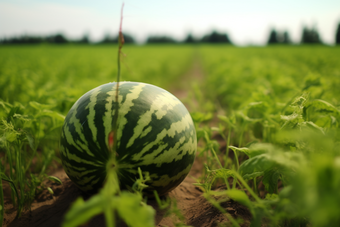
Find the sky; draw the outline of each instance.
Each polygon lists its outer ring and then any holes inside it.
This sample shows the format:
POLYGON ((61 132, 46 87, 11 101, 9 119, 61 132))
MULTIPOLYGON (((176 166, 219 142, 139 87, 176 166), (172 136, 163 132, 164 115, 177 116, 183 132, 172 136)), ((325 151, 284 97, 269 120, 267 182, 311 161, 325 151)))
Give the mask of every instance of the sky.
POLYGON ((288 31, 292 42, 300 42, 302 29, 305 25, 310 28, 314 27, 318 30, 322 41, 330 45, 334 44, 337 26, 340 22, 340 0, 287 0, 283 1, 263 0, 194 0, 173 0, 169 1, 153 0, 128 0, 122 1, 114 0, 0 0, 0 38, 25 35, 49 35, 61 32, 69 39, 78 39, 87 34, 93 42, 103 39, 105 34, 110 34, 114 36, 118 33, 121 7, 124 1, 123 22, 123 32, 130 34, 140 43, 144 42, 151 35, 166 35, 182 41, 190 33, 199 38, 215 30, 219 32, 227 33, 232 42, 237 45, 263 45, 267 42, 271 29, 275 29, 279 32, 288 31))

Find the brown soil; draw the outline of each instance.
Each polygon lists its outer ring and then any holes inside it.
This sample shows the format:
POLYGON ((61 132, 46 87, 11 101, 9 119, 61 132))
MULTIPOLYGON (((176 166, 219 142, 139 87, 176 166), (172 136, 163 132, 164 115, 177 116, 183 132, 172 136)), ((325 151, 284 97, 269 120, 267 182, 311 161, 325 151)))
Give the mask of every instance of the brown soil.
MULTIPOLYGON (((53 175, 59 178, 63 182, 62 186, 55 183, 47 183, 55 191, 53 196, 49 194, 47 190, 37 197, 32 205, 31 210, 23 213, 19 219, 15 219, 16 213, 11 204, 8 197, 5 200, 5 210, 4 227, 58 227, 62 225, 63 218, 73 201, 80 196, 86 197, 69 179, 62 169, 57 169, 53 175)), ((184 223, 191 226, 218 226, 218 224, 228 222, 227 217, 220 212, 203 197, 201 189, 193 184, 197 182, 196 179, 201 175, 203 167, 203 161, 198 156, 187 178, 176 188, 167 195, 167 196, 176 201, 179 208, 185 219, 184 223)), ((173 214, 167 217, 167 210, 160 210, 155 200, 149 199, 148 204, 155 208, 156 211, 155 222, 157 226, 173 226, 181 220, 173 214)), ((230 200, 221 204, 232 216, 241 218, 245 221, 243 226, 249 226, 249 221, 251 217, 250 213, 242 206, 230 200)), ((103 216, 98 216, 83 226, 92 227, 105 227, 105 222, 103 216)))
MULTIPOLYGON (((65 214, 74 200, 80 196, 85 196, 70 180, 65 173, 63 169, 59 167, 49 174, 55 176, 61 180, 63 184, 59 185, 55 183, 48 182, 46 185, 52 188, 54 192, 53 196, 46 190, 40 195, 36 199, 33 203, 30 211, 24 211, 19 219, 15 219, 16 213, 10 202, 9 193, 5 191, 5 208, 4 227, 57 227, 61 226, 65 214)), ((218 226, 223 223, 228 223, 227 216, 219 211, 202 196, 203 193, 200 188, 194 185, 202 174, 204 161, 197 157, 189 174, 185 180, 176 188, 167 195, 169 197, 177 202, 177 208, 179 208, 184 217, 183 224, 197 227, 214 226, 218 226)), ((239 218, 245 221, 241 226, 249 226, 251 215, 246 208, 230 200, 221 204, 225 210, 235 218, 239 218)), ((175 224, 180 222, 180 218, 172 214, 167 217, 167 210, 160 210, 155 200, 149 199, 148 204, 152 206, 156 211, 155 222, 157 226, 175 226, 175 224)), ((195 62, 191 70, 184 76, 184 80, 193 79, 199 81, 202 77, 202 73, 197 62, 195 62)), ((97 216, 84 226, 104 227, 105 223, 103 216, 97 216)), ((182 100, 188 96, 187 90, 184 88, 172 92, 182 100)), ((171 206, 174 207, 174 202, 171 206)))

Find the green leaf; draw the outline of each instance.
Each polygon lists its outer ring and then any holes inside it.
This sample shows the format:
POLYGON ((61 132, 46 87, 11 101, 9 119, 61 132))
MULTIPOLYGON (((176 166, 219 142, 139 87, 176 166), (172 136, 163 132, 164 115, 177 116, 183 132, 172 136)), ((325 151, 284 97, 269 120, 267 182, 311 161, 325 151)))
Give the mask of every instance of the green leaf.
POLYGON ((262 171, 258 171, 260 172, 256 172, 245 174, 242 176, 244 179, 245 180, 250 180, 264 175, 264 172, 262 171))
POLYGON ((9 103, 2 101, 0 101, 0 106, 2 106, 6 113, 9 113, 11 108, 12 108, 12 105, 9 103))
POLYGON ((235 119, 231 119, 226 116, 222 115, 218 115, 218 118, 226 123, 227 123, 227 125, 233 128, 237 127, 236 126, 235 123, 235 119))
POLYGON ((238 111, 237 113, 236 111, 236 115, 241 118, 244 122, 249 123, 253 123, 260 122, 263 120, 261 119, 250 118, 242 112, 240 111, 238 111))
POLYGON ((285 128, 286 129, 293 129, 298 125, 304 121, 302 114, 293 112, 295 113, 290 114, 292 115, 280 115, 282 121, 283 119, 284 123, 282 125, 281 129, 285 128))
POLYGON ((197 140, 198 140, 205 137, 205 130, 201 128, 198 128, 196 131, 197 136, 197 140))
POLYGON ((268 154, 262 154, 257 156, 256 156, 249 159, 245 161, 240 165, 239 172, 240 173, 242 177, 253 173, 256 172, 263 172, 268 169, 272 168, 275 164, 275 163, 270 157, 268 154))
POLYGON ((336 107, 329 103, 323 100, 319 99, 316 99, 312 101, 306 106, 306 108, 310 108, 311 107, 315 108, 315 111, 326 113, 333 113, 338 114, 340 113, 338 109, 336 107))
POLYGON ((322 128, 318 126, 314 123, 310 121, 306 121, 308 122, 305 122, 305 125, 309 128, 317 131, 323 133, 321 134, 325 134, 323 128, 322 128))
POLYGON ((13 113, 13 118, 15 118, 25 121, 30 121, 31 120, 29 116, 28 115, 24 115, 15 113, 14 115, 13 113))
POLYGON ((35 140, 33 136, 29 133, 26 133, 26 137, 28 141, 29 145, 32 150, 33 150, 37 149, 35 147, 35 140))
POLYGON ((213 118, 213 114, 209 112, 209 113, 196 112, 192 112, 191 115, 191 116, 193 120, 193 121, 198 123, 211 120, 213 118))
POLYGON ((218 178, 225 178, 234 177, 233 171, 229 169, 220 168, 220 169, 213 170, 209 170, 209 171, 213 176, 213 181, 218 178))
POLYGON ((231 190, 226 190, 225 193, 226 193, 228 197, 237 202, 245 206, 250 209, 250 210, 253 215, 253 207, 252 203, 249 198, 247 194, 243 191, 236 189, 229 189, 231 190))
POLYGON ((11 132, 6 133, 6 139, 8 142, 12 142, 16 141, 17 137, 17 133, 13 131, 11 132))
POLYGON ((107 202, 102 199, 102 198, 100 194, 96 194, 98 195, 92 196, 88 201, 87 199, 86 204, 83 199, 80 197, 74 202, 70 209, 65 216, 64 221, 62 225, 64 227, 76 227, 87 222, 88 221, 93 217, 103 212, 102 206, 101 204, 107 202))
POLYGON ((37 119, 39 117, 45 117, 43 116, 51 117, 51 118, 61 122, 64 122, 65 116, 62 115, 56 112, 48 110, 44 110, 40 112, 36 115, 37 119))
MULTIPOLYGON (((252 214, 254 214, 254 207, 247 194, 243 191, 236 189, 228 189, 230 190, 218 191, 211 191, 203 196, 207 197, 206 198, 211 196, 208 195, 218 196, 216 197, 226 196, 234 201, 239 203, 240 204, 245 206, 249 209, 252 214)), ((210 200, 211 202, 211 199, 210 200)))
POLYGON ((250 158, 266 153, 268 153, 268 151, 272 149, 272 146, 269 144, 252 143, 249 148, 246 147, 240 148, 233 146, 229 146, 229 148, 235 151, 241 152, 245 154, 250 158))
POLYGON ((265 188, 268 192, 269 193, 278 193, 278 182, 280 175, 280 171, 278 171, 275 167, 274 169, 270 169, 265 171, 264 174, 262 181, 265 186, 265 188))
POLYGON ((38 110, 51 109, 55 107, 55 105, 47 104, 41 104, 37 102, 33 101, 29 102, 29 105, 35 109, 38 110))
POLYGON ((227 147, 233 150, 233 151, 237 151, 245 154, 249 157, 250 157, 250 152, 249 148, 243 147, 245 148, 240 148, 233 146, 232 146, 227 147))
POLYGON ((304 88, 301 90, 306 90, 311 87, 316 86, 321 86, 320 78, 319 77, 315 78, 312 78, 310 77, 306 79, 304 88))
POLYGON ((154 218, 155 214, 155 210, 150 206, 149 206, 142 203, 141 205, 141 199, 139 195, 134 194, 127 192, 122 192, 119 198, 116 202, 117 202, 116 207, 119 214, 123 219, 126 223, 128 226, 135 227, 153 227, 155 226, 155 222, 154 218))
POLYGON ((48 192, 52 195, 54 195, 54 191, 49 187, 47 187, 48 192))
POLYGON ((48 179, 57 183, 60 185, 62 185, 62 181, 58 178, 54 176, 48 176, 48 179))

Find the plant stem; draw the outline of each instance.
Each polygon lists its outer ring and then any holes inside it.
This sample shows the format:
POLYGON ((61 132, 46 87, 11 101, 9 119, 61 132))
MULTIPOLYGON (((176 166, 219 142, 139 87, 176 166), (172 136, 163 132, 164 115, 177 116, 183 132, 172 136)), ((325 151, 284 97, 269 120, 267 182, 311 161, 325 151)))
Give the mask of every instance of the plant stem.
MULTIPOLYGON (((224 168, 221 163, 213 147, 211 147, 211 151, 213 154, 213 155, 218 163, 221 169, 225 169, 224 168)), ((228 190, 230 189, 229 182, 228 183, 228 178, 224 177, 223 178, 224 180, 228 190)))
POLYGON ((255 177, 253 180, 254 190, 254 192, 259 195, 258 189, 257 186, 257 181, 255 177))
POLYGON ((240 174, 239 176, 239 173, 235 171, 234 173, 237 178, 248 191, 253 197, 256 201, 257 202, 260 204, 262 203, 262 201, 256 194, 249 186, 241 176, 240 174))
POLYGON ((217 162, 220 167, 220 168, 224 168, 223 167, 215 151, 213 147, 210 148, 210 149, 217 162))
POLYGON ((229 128, 227 141, 225 142, 227 142, 226 151, 227 161, 229 158, 229 153, 230 139, 231 135, 230 137, 231 132, 231 128, 229 128))
POLYGON ((241 131, 241 135, 240 133, 239 140, 238 147, 241 147, 243 140, 243 136, 245 127, 244 124, 246 123, 242 124, 241 131))
POLYGON ((123 2, 122 6, 121 11, 121 16, 119 32, 118 45, 117 67, 117 75, 116 88, 115 101, 116 105, 114 117, 112 124, 112 129, 109 135, 109 146, 112 158, 116 159, 115 158, 118 146, 117 139, 118 122, 119 106, 119 87, 121 68, 121 63, 120 65, 121 57, 121 50, 124 44, 124 39, 122 31, 123 10, 124 4, 123 2))
POLYGON ((239 168, 239 163, 238 154, 236 150, 232 150, 234 151, 235 160, 236 164, 236 169, 238 172, 239 168))

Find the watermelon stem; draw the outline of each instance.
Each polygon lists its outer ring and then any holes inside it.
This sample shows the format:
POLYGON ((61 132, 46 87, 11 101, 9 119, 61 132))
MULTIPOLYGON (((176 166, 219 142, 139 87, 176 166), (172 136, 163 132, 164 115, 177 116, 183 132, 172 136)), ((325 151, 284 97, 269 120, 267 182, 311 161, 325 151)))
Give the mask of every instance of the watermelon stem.
POLYGON ((112 155, 112 158, 115 158, 115 156, 118 156, 117 149, 117 134, 118 124, 119 104, 118 96, 119 92, 119 86, 121 67, 121 58, 122 52, 121 50, 125 42, 124 37, 122 32, 122 28, 123 14, 124 3, 122 4, 121 13, 121 17, 119 30, 118 47, 117 69, 117 75, 116 88, 115 101, 116 105, 114 117, 112 124, 112 129, 110 133, 109 134, 108 142, 109 146, 109 150, 111 154, 116 152, 116 155, 112 155))

